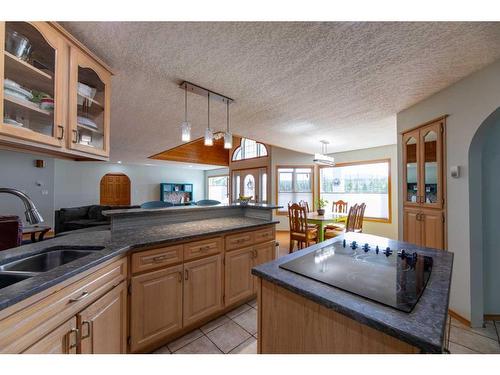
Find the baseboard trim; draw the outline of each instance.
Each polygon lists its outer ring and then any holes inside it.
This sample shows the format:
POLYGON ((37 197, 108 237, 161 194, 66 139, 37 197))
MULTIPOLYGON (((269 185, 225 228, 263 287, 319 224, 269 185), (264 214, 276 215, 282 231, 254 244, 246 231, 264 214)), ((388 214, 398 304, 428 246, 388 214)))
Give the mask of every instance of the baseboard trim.
POLYGON ((500 314, 485 314, 484 316, 484 320, 487 321, 500 321, 500 314))
POLYGON ((469 320, 463 317, 457 313, 450 309, 449 308, 448 313, 449 315, 463 324, 469 327, 471 326, 471 324, 469 320))

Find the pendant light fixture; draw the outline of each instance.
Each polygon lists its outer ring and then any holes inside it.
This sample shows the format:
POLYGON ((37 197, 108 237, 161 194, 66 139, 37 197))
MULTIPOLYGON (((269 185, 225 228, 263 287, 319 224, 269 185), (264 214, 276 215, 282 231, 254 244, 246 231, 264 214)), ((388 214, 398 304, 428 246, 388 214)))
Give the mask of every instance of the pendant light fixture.
POLYGON ((335 164, 334 158, 327 155, 328 151, 327 150, 327 146, 329 142, 325 140, 321 140, 322 145, 321 149, 321 153, 316 153, 314 156, 313 162, 317 164, 322 165, 334 166, 335 164))
POLYGON ((181 138, 182 142, 189 142, 191 139, 191 125, 187 120, 187 84, 184 84, 185 94, 185 113, 184 120, 181 125, 181 138))
POLYGON ((207 127, 205 130, 204 145, 207 146, 212 146, 213 144, 213 132, 210 127, 210 92, 208 92, 207 95, 208 99, 207 116, 208 116, 207 123, 207 127))
POLYGON ((226 100, 226 104, 227 120, 227 126, 226 131, 224 135, 224 148, 227 149, 232 149, 232 134, 230 133, 229 126, 229 100, 226 100))

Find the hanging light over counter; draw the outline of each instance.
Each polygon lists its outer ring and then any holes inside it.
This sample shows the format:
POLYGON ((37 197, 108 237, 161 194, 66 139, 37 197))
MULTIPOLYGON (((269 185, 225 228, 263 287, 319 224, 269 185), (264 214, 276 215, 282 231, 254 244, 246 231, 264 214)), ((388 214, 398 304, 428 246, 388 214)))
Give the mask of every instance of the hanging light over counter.
POLYGON ((213 144, 213 139, 214 135, 213 132, 210 127, 210 92, 208 92, 207 98, 208 96, 207 104, 208 102, 207 113, 207 128, 205 129, 204 144, 206 146, 212 146, 213 144))
POLYGON ((224 148, 227 149, 232 149, 232 135, 230 131, 229 124, 229 100, 226 100, 226 108, 227 120, 227 124, 226 131, 224 135, 224 148))
POLYGON ((185 113, 184 120, 181 124, 181 138, 182 142, 189 142, 191 139, 191 124, 188 122, 187 117, 188 106, 187 101, 187 84, 184 84, 185 98, 185 113))

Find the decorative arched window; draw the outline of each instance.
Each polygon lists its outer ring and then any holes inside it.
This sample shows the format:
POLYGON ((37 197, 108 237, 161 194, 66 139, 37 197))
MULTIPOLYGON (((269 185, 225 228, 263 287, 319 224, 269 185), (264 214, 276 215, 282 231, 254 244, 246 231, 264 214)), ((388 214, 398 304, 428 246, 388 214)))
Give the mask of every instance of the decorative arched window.
POLYGON ((267 149, 265 145, 250 139, 242 138, 241 141, 240 146, 235 150, 233 154, 232 161, 236 161, 249 159, 266 156, 268 155, 267 149))

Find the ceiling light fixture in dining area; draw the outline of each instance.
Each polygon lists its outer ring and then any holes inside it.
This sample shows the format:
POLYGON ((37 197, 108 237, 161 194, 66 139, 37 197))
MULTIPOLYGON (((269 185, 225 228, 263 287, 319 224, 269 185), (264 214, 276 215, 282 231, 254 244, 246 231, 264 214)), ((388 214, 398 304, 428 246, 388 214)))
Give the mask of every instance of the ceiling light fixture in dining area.
POLYGON ((321 140, 321 145, 322 143, 321 149, 321 153, 315 153, 314 157, 313 162, 320 165, 325 165, 334 166, 335 164, 334 158, 327 155, 328 152, 327 149, 329 142, 325 140, 321 140))

